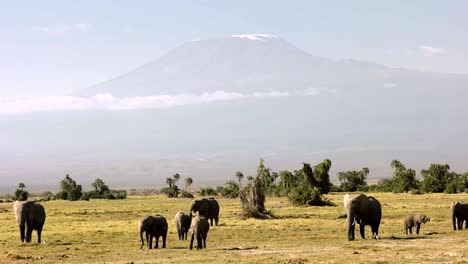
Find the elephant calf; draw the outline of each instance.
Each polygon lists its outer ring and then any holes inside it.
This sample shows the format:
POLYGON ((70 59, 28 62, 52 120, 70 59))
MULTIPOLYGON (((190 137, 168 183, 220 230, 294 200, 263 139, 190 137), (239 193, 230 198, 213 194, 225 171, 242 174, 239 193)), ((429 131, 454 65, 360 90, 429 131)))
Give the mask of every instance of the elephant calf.
POLYGON ((162 244, 163 242, 162 248, 166 248, 166 239, 168 228, 168 224, 166 220, 163 216, 157 215, 155 216, 146 216, 140 220, 139 225, 140 237, 141 241, 141 245, 140 249, 142 249, 144 245, 143 233, 145 233, 148 249, 152 249, 152 241, 155 236, 156 242, 155 248, 158 248, 159 237, 162 237, 162 244))
POLYGON ((175 221, 178 234, 179 238, 179 240, 187 240, 188 231, 189 231, 192 219, 192 214, 190 214, 188 215, 182 212, 178 212, 175 217, 175 221))
POLYGON ((459 202, 453 202, 451 206, 451 215, 453 227, 454 231, 455 229, 456 231, 458 226, 458 230, 462 230, 463 226, 463 222, 465 222, 465 229, 467 229, 468 227, 468 204, 459 202))
POLYGON ((209 232, 210 225, 207 218, 203 216, 198 216, 193 219, 191 227, 192 229, 192 234, 190 244, 190 250, 192 250, 193 246, 194 239, 196 236, 197 242, 197 249, 201 249, 206 248, 206 241, 208 230, 209 232))
POLYGON ((407 216, 406 217, 404 221, 404 227, 406 235, 408 235, 408 231, 409 229, 409 233, 412 234, 412 228, 415 227, 416 227, 416 234, 420 235, 419 234, 421 224, 424 224, 430 221, 430 218, 422 214, 411 214, 407 216))
POLYGON ((20 237, 22 242, 30 243, 32 235, 33 230, 37 230, 37 242, 41 244, 41 235, 44 224, 45 223, 46 215, 44 207, 38 203, 34 201, 30 201, 24 202, 16 201, 13 206, 14 210, 15 217, 18 225, 20 229, 20 237))

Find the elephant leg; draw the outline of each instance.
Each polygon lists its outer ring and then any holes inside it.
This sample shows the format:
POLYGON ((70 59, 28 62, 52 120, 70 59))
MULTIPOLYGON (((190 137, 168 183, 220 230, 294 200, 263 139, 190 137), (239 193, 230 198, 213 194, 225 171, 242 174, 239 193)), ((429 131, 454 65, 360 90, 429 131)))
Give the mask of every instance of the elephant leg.
POLYGON ((24 244, 25 240, 25 227, 24 225, 20 225, 20 234, 21 242, 23 242, 24 244))
POLYGON ((33 230, 32 229, 30 226, 30 225, 27 226, 26 235, 26 241, 27 243, 31 243, 32 233, 33 230))
POLYGON ((150 234, 149 239, 150 237, 149 245, 149 249, 152 249, 153 247, 153 241, 154 235, 152 234, 150 234))
POLYGON ((177 230, 178 234, 178 238, 180 241, 181 239, 182 241, 181 236, 182 231, 181 230, 177 230))
POLYGON ((202 248, 201 236, 199 233, 196 237, 197 243, 197 250, 202 248))
POLYGON ((166 248, 166 236, 168 235, 163 235, 162 237, 162 241, 163 243, 162 248, 166 248))
POLYGON ((38 228, 37 233, 37 240, 38 242, 36 243, 40 244, 41 242, 41 236, 42 230, 42 226, 38 228))
POLYGON ((161 236, 157 235, 156 234, 155 239, 156 237, 155 248, 159 248, 159 237, 161 236))
POLYGON ((203 238, 203 248, 207 249, 206 248, 206 240, 207 236, 206 234, 203 238))
POLYGON ((461 230, 462 230, 462 229, 463 225, 462 227, 463 221, 462 220, 458 220, 458 229, 461 230))
POLYGON ((468 219, 465 219, 465 229, 468 229, 468 219))
POLYGON ((193 249, 194 235, 192 232, 190 243, 190 247, 189 247, 191 251, 193 249))
POLYGON ((213 225, 213 218, 210 218, 210 223, 212 227, 213 225))
POLYGON ((219 217, 217 217, 219 216, 215 217, 215 223, 217 227, 218 225, 219 217))
POLYGON ((416 226, 416 234, 419 235, 420 228, 420 224, 418 223, 416 226))
POLYGON ((375 225, 371 225, 372 237, 372 239, 378 239, 378 227, 375 225))
POLYGON ((364 224, 360 224, 360 234, 363 240, 364 238, 365 240, 365 225, 364 224))

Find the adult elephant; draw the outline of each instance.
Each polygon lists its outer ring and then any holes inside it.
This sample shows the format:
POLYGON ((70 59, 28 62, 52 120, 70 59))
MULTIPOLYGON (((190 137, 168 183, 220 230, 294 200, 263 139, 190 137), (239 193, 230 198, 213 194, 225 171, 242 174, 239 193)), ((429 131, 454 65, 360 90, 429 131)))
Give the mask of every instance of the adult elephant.
POLYGON ((372 232, 372 239, 378 239, 378 231, 381 219, 381 205, 379 201, 373 197, 361 194, 355 197, 350 197, 346 204, 347 215, 348 237, 350 241, 355 239, 355 226, 357 222, 360 226, 360 233, 362 238, 365 239, 365 226, 370 224, 372 232))
POLYGON ((20 229, 20 237, 22 242, 30 243, 32 235, 33 230, 37 230, 37 242, 41 244, 41 235, 44 223, 45 223, 46 215, 44 207, 38 203, 31 201, 24 202, 16 201, 13 206, 16 220, 18 225, 20 229))
POLYGON ((220 208, 218 203, 214 198, 210 198, 208 199, 204 198, 202 199, 193 201, 190 208, 190 212, 198 212, 200 216, 205 216, 206 218, 210 220, 211 226, 213 226, 213 218, 215 221, 216 226, 218 225, 219 217, 219 212, 220 208))
POLYGON ((148 249, 152 249, 152 243, 154 237, 156 240, 155 248, 159 248, 159 237, 162 237, 162 248, 166 248, 166 240, 168 228, 168 224, 166 218, 157 214, 156 216, 146 216, 139 221, 139 228, 141 243, 140 249, 142 249, 144 245, 143 233, 145 233, 148 249))
POLYGON ((453 230, 457 230, 457 226, 458 226, 458 230, 462 230, 463 228, 463 223, 465 220, 465 229, 468 228, 468 204, 459 202, 453 202, 451 206, 451 213, 453 228, 453 230))

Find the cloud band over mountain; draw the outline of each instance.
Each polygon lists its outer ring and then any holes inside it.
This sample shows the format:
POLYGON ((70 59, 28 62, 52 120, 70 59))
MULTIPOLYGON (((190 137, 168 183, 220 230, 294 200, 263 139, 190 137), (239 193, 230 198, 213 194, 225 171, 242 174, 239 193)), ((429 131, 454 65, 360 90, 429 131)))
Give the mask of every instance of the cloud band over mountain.
MULTIPOLYGON (((92 97, 56 96, 32 99, 12 101, 0 101, 0 114, 30 113, 35 112, 78 110, 121 110, 144 109, 158 109, 178 106, 209 103, 213 102, 228 101, 253 98, 286 97, 291 95, 290 93, 278 91, 266 92, 255 92, 251 94, 245 94, 233 92, 216 91, 212 93, 203 93, 199 95, 189 94, 170 95, 144 96, 120 98, 114 96, 110 94, 98 94, 92 97)), ((304 95, 314 95, 309 93, 304 92, 304 95)))

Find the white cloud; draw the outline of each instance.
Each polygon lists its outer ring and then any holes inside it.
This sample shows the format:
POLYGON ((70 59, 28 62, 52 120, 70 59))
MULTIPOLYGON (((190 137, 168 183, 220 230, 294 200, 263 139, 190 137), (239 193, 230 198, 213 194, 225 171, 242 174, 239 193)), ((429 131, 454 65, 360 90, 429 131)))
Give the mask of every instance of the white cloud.
MULTIPOLYGON (((189 94, 171 95, 145 96, 136 97, 118 98, 110 94, 99 94, 92 97, 83 97, 61 96, 48 97, 24 100, 10 101, 0 101, 0 114, 8 114, 38 112, 80 110, 108 110, 117 111, 137 109, 160 109, 186 105, 203 104, 215 102, 238 100, 249 98, 260 98, 283 97, 292 96, 287 92, 281 92, 277 91, 267 92, 257 92, 250 94, 244 94, 233 92, 216 91, 212 93, 205 93, 198 95, 189 94)), ((311 96, 319 94, 317 93, 312 93, 308 90, 298 93, 294 93, 295 96, 311 96)))
POLYGON ((81 32, 85 32, 89 30, 91 27, 91 25, 86 23, 77 23, 79 24, 75 24, 74 27, 77 31, 81 32))
POLYGON ((62 35, 73 32, 88 32, 91 27, 91 25, 86 23, 78 23, 76 24, 60 24, 45 26, 37 26, 33 27, 33 30, 37 32, 44 33, 50 35, 62 35))
POLYGON ((64 34, 68 32, 72 29, 68 24, 57 24, 59 25, 43 26, 38 26, 33 28, 35 31, 52 35, 60 35, 64 34))
POLYGON ((432 56, 446 53, 446 50, 442 48, 436 48, 431 46, 423 45, 421 46, 419 46, 419 50, 421 51, 424 56, 430 57, 432 56))

